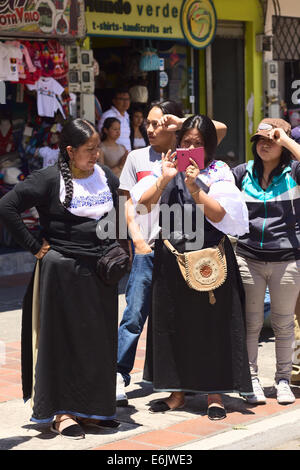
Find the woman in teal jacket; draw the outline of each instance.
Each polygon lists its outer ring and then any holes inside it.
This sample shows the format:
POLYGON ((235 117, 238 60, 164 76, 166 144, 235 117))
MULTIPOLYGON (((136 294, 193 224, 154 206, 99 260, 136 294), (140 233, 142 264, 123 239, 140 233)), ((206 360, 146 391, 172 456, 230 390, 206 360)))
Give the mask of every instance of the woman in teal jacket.
POLYGON ((244 397, 252 404, 266 403, 266 398, 258 377, 258 368, 257 364, 259 335, 264 322, 264 299, 267 286, 269 288, 271 303, 271 322, 275 337, 276 361, 275 387, 278 403, 284 404, 294 402, 295 398, 290 388, 290 380, 292 368, 292 350, 294 338, 294 311, 300 288, 300 229, 298 221, 300 214, 300 146, 290 136, 292 127, 285 120, 267 118, 261 122, 255 135, 251 138, 254 160, 233 169, 237 185, 243 192, 249 213, 249 233, 239 238, 237 246, 237 258, 246 294, 247 345, 254 394, 244 397))

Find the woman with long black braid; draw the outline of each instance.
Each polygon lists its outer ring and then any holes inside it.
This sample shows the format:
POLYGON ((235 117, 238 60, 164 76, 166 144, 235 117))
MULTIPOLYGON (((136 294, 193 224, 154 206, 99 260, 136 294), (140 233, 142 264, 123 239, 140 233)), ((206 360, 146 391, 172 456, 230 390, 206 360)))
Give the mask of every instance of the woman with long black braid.
POLYGON ((117 286, 107 287, 96 274, 95 266, 105 244, 96 235, 97 222, 116 206, 118 181, 109 169, 96 164, 99 154, 99 135, 91 124, 81 119, 76 119, 66 124, 61 133, 59 159, 56 165, 34 172, 0 200, 0 217, 20 245, 35 255, 38 260, 24 300, 22 326, 22 380, 24 400, 32 399, 33 410, 32 421, 42 423, 52 422, 51 430, 68 438, 83 438, 85 434, 82 426, 92 424, 101 427, 115 428, 119 424, 115 419, 115 388, 117 345, 117 286), (38 209, 42 231, 43 243, 32 236, 23 223, 20 215, 24 210, 34 206, 38 209))

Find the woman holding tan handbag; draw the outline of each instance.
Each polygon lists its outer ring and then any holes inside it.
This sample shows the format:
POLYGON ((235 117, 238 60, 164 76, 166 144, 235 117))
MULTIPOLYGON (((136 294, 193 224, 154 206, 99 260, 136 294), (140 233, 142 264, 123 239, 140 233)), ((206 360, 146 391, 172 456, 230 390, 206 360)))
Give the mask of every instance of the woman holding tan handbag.
MULTIPOLYGON (((154 402, 150 408, 151 412, 162 412, 184 407, 184 392, 196 392, 208 394, 208 418, 221 419, 227 417, 220 394, 233 391, 251 393, 252 389, 246 347, 244 325, 244 293, 238 268, 231 245, 225 234, 240 235, 248 230, 247 210, 229 169, 225 163, 214 159, 217 142, 216 128, 209 118, 201 115, 188 118, 183 124, 178 140, 180 148, 187 149, 203 147, 205 155, 204 168, 200 170, 195 161, 191 161, 185 172, 179 172, 175 155, 170 151, 163 157, 161 172, 144 178, 130 191, 134 203, 144 204, 149 211, 151 204, 160 204, 162 237, 156 241, 153 280, 152 314, 149 320, 144 380, 152 382, 155 390, 172 392, 168 398, 154 402), (224 269, 221 274, 218 258, 222 260, 224 269), (180 261, 183 254, 185 261, 183 270, 180 261), (165 216, 166 212, 172 215, 168 221, 165 216), (169 223, 169 234, 165 233, 169 223), (188 214, 191 224, 186 218, 188 214), (178 208, 184 209, 179 213, 178 208)), ((173 129, 180 121, 167 116, 164 120, 166 126, 173 129)))

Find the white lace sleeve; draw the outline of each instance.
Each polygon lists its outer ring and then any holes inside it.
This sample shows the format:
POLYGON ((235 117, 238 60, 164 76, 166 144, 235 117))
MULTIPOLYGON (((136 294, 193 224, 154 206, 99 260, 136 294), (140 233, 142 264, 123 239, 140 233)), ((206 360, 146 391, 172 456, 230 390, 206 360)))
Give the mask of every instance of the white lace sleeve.
POLYGON ((219 230, 226 234, 233 236, 241 236, 249 232, 249 225, 248 210, 241 191, 236 187, 234 183, 227 181, 218 181, 211 185, 208 195, 217 201, 224 209, 227 212, 221 222, 215 223, 208 219, 211 224, 219 230))

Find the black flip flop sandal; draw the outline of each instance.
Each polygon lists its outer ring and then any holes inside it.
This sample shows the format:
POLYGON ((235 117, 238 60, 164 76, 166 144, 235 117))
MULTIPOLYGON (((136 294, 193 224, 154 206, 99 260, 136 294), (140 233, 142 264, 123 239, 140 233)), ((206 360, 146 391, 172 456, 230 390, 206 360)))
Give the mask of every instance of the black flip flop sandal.
MULTIPOLYGON (((54 421, 51 425, 50 430, 55 433, 60 435, 65 438, 72 439, 81 439, 85 438, 85 434, 80 425, 79 424, 75 424, 68 426, 61 431, 60 431, 56 428, 56 424, 60 424, 58 422, 54 421)), ((73 419, 71 418, 66 418, 65 420, 69 419, 73 419)))
POLYGON ((225 409, 222 407, 214 406, 212 406, 208 408, 207 413, 209 419, 214 420, 221 420, 225 418, 226 418, 227 415, 225 409))

